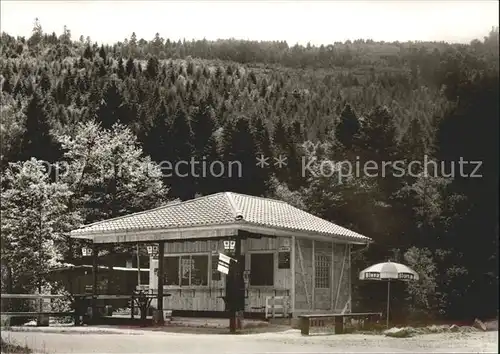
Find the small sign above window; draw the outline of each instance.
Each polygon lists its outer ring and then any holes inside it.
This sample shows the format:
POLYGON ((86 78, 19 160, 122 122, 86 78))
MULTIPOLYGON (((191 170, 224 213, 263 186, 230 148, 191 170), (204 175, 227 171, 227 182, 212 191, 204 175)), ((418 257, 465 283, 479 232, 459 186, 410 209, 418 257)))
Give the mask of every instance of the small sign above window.
POLYGON ((223 243, 225 251, 226 250, 234 250, 235 248, 235 241, 233 240, 229 240, 231 241, 224 241, 223 243))

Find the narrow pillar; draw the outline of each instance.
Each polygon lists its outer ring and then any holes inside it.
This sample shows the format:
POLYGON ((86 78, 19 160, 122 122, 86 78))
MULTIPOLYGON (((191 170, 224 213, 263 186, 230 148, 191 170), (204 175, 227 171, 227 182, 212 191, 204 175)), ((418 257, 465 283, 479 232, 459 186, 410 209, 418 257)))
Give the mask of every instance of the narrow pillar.
POLYGON ((160 325, 164 324, 163 309, 163 300, 164 278, 164 261, 165 245, 165 241, 160 241, 158 245, 158 282, 157 305, 157 312, 158 310, 156 321, 160 325))
POLYGON ((239 232, 235 241, 235 257, 237 261, 236 267, 235 278, 234 284, 236 288, 235 290, 237 302, 236 311, 234 314, 234 320, 236 329, 241 329, 243 318, 244 307, 245 301, 245 286, 243 274, 244 269, 245 265, 243 260, 241 247, 242 245, 242 236, 239 232))
POLYGON ((290 314, 289 314, 292 318, 295 314, 295 307, 296 287, 296 276, 295 272, 296 264, 295 260, 296 256, 296 252, 295 249, 296 245, 295 236, 291 236, 290 238, 291 242, 290 257, 291 282, 290 293, 290 314))

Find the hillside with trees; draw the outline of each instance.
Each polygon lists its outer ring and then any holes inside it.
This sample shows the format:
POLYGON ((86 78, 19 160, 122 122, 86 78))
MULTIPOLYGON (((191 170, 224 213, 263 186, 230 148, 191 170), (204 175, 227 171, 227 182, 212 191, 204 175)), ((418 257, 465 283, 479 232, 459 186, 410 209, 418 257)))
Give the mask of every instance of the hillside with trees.
MULTIPOLYGON (((61 35, 45 33, 37 20, 30 39, 1 34, 1 131, 2 191, 1 201, 2 291, 31 291, 42 285, 47 267, 81 258, 77 247, 68 240, 68 232, 79 225, 150 208, 175 199, 185 200, 225 190, 282 199, 307 211, 373 238, 376 243, 353 257, 355 271, 384 257, 406 262, 422 275, 420 283, 401 290, 401 311, 409 311, 413 316, 463 319, 496 315, 498 294, 497 244, 498 240, 498 28, 491 31, 488 36, 465 45, 423 42, 391 43, 358 40, 324 46, 290 46, 285 42, 258 42, 234 40, 169 41, 157 35, 149 41, 135 36, 112 45, 102 45, 82 36, 76 41, 67 27, 61 35), (313 173, 324 169, 320 161, 400 161, 404 169, 425 158, 437 162, 438 171, 414 167, 412 175, 395 176, 390 169, 385 177, 347 176, 341 164, 322 176, 313 173), (188 161, 192 158, 198 161, 241 161, 242 176, 226 173, 222 177, 200 176, 200 169, 183 177, 162 174, 162 162, 188 161), (287 156, 286 167, 257 168, 255 157, 262 154, 269 158, 287 156), (482 161, 478 172, 474 163, 465 164, 459 174, 459 161, 482 161), (122 166, 148 166, 148 171, 129 169, 117 170, 122 166), (312 161, 307 172, 303 173, 303 161, 312 161), (448 167, 442 172, 441 161, 448 167), (483 177, 469 177, 473 172, 483 177)), ((358 287, 353 306, 373 308, 378 299, 358 287)))

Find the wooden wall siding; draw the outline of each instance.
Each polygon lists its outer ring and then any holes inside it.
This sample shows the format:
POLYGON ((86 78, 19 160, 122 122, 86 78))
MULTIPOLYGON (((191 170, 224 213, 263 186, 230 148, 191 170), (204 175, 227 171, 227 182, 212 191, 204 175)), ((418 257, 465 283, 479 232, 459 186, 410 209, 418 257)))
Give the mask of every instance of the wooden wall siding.
POLYGON ((166 291, 173 295, 164 299, 164 308, 171 310, 180 310, 203 311, 224 311, 224 301, 220 297, 224 295, 224 289, 206 288, 199 289, 170 289, 166 291))
MULTIPOLYGON (((224 252, 223 244, 223 240, 202 240, 200 241, 169 242, 165 244, 165 254, 188 253, 202 253, 214 251, 224 252)), ((262 250, 276 250, 280 247, 285 245, 290 238, 284 237, 280 237, 276 238, 263 236, 260 238, 250 238, 242 240, 241 244, 242 246, 242 252, 262 250)))
MULTIPOLYGON (((200 241, 195 241, 173 242, 169 242, 165 244, 165 255, 170 254, 187 253, 191 254, 198 253, 205 253, 214 251, 223 252, 223 240, 204 240, 200 241)), ((244 246, 242 241, 242 249, 244 246)))
POLYGON ((295 309, 300 310, 308 310, 312 309, 312 293, 313 279, 312 240, 296 239, 295 262, 295 309))
POLYGON ((280 290, 269 287, 256 288, 252 287, 253 288, 248 288, 248 297, 245 302, 245 312, 265 312, 266 298, 274 296, 290 296, 290 292, 284 289, 280 289, 280 290))
POLYGON ((285 241, 283 240, 286 238, 275 238, 267 237, 263 236, 262 238, 250 238, 246 240, 246 241, 248 245, 248 251, 265 250, 276 250, 279 244, 279 246, 283 245, 285 241))
MULTIPOLYGON (((274 287, 256 287, 247 285, 248 297, 245 302, 245 310, 251 312, 264 312, 266 297, 271 296, 289 296, 291 288, 291 269, 278 269, 278 247, 287 246, 291 247, 290 238, 273 238, 264 236, 260 238, 251 238, 242 240, 242 253, 246 254, 245 261, 245 270, 250 270, 251 257, 247 253, 258 253, 258 251, 272 251, 274 258, 274 287)), ((212 276, 209 272, 209 286, 196 288, 173 286, 165 286, 165 292, 173 295, 164 299, 164 308, 174 310, 213 311, 224 311, 224 301, 220 297, 225 294, 225 275, 221 275, 219 281, 212 280, 212 276)), ((165 256, 181 254, 209 254, 213 252, 224 252, 223 240, 190 241, 166 243, 165 248, 165 256)), ((150 259, 150 287, 157 288, 158 281, 153 269, 158 267, 158 260, 150 259)), ((209 257, 209 270, 212 266, 212 257, 209 257)), ((151 303, 156 306, 156 299, 151 303)))
POLYGON ((333 268, 334 272, 333 276, 334 282, 333 296, 334 294, 332 310, 336 312, 340 312, 344 310, 350 311, 350 275, 351 271, 350 258, 350 245, 334 244, 334 266, 333 268))

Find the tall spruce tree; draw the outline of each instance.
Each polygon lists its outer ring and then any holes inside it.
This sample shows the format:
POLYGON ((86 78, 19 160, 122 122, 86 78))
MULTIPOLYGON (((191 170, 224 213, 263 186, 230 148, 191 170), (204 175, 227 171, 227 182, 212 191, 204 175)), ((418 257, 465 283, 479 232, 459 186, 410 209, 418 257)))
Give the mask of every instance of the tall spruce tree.
POLYGON ((191 169, 191 159, 194 159, 193 152, 193 136, 190 124, 190 120, 188 114, 182 106, 178 104, 171 127, 170 134, 170 151, 171 161, 173 168, 170 186, 171 186, 170 195, 175 198, 185 200, 194 198, 195 194, 194 181, 191 169))
POLYGON ((55 162, 60 156, 60 149, 51 132, 51 126, 50 119, 45 106, 45 101, 42 97, 41 93, 35 91, 25 111, 26 117, 26 128, 22 140, 22 146, 21 151, 23 160, 27 160, 32 157, 49 162, 55 162))
POLYGON ((358 118, 350 104, 346 104, 340 116, 340 120, 336 128, 335 133, 336 138, 346 149, 351 149, 356 138, 360 131, 360 124, 358 118))
POLYGON ((229 121, 224 125, 223 148, 223 156, 227 167, 226 180, 227 190, 253 195, 264 195, 267 189, 266 182, 262 177, 260 167, 256 166, 256 160, 258 148, 255 142, 251 126, 248 118, 244 117, 240 117, 233 121, 229 121))
POLYGON ((254 120, 253 129, 254 135, 254 139, 257 149, 257 157, 266 159, 263 164, 258 171, 259 180, 264 181, 266 188, 265 192, 269 192, 272 188, 271 181, 274 169, 274 156, 272 147, 272 143, 269 132, 263 121, 259 116, 254 120))
POLYGON ((106 88, 104 93, 100 104, 97 111, 97 115, 98 123, 99 121, 104 129, 109 129, 116 123, 121 122, 120 111, 122 105, 124 104, 122 95, 121 95, 117 86, 116 82, 111 81, 106 88))
POLYGON ((215 137, 216 123, 214 116, 213 108, 202 101, 200 105, 196 110, 191 121, 191 125, 193 133, 193 155, 199 163, 195 167, 195 179, 196 191, 204 195, 213 193, 218 191, 221 186, 219 178, 212 176, 208 168, 220 160, 217 149, 217 142, 215 137))

